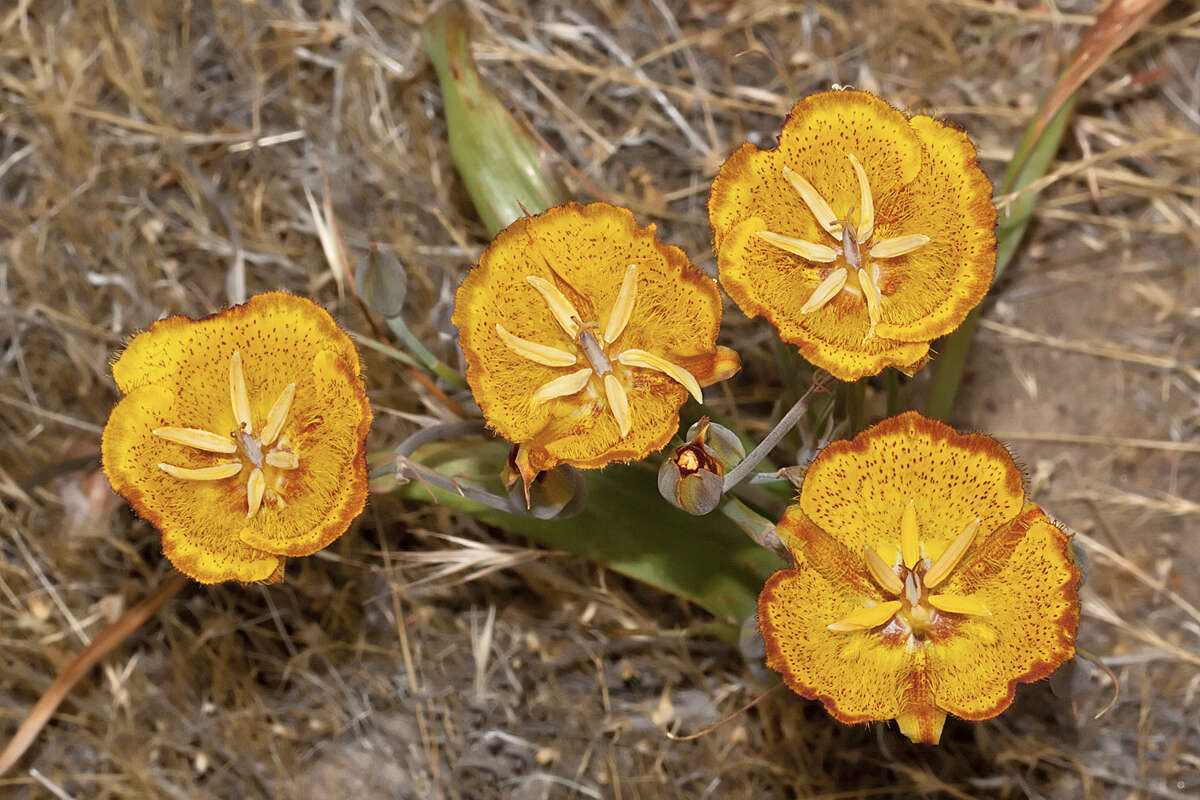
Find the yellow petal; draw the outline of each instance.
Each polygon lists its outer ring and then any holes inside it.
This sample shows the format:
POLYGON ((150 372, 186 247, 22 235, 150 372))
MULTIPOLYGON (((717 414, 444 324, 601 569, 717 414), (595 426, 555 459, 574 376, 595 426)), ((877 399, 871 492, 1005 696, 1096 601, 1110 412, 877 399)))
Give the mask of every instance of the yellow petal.
POLYGON ((849 274, 845 268, 838 268, 830 273, 821 283, 800 309, 800 314, 807 314, 820 309, 841 292, 845 285, 849 274))
POLYGON ((576 393, 583 389, 594 372, 589 366, 572 373, 553 379, 539 387, 533 394, 530 401, 532 405, 537 405, 558 397, 568 396, 576 393))
POLYGON ((819 225, 825 229, 830 235, 840 239, 842 232, 842 226, 829 204, 811 184, 801 175, 785 165, 782 169, 783 175, 796 190, 815 217, 819 225))
POLYGON ((297 557, 310 554, 326 546, 343 533, 363 508, 366 498, 365 438, 371 423, 370 407, 361 380, 335 350, 326 350, 313 357, 309 370, 311 383, 300 382, 291 414, 297 421, 296 431, 287 433, 289 445, 300 457, 296 471, 279 470, 268 487, 286 498, 286 513, 270 514, 265 522, 257 518, 252 525, 243 521, 236 538, 249 546, 279 555, 297 557))
POLYGON ((929 676, 938 706, 959 717, 974 720, 992 718, 1011 705, 1017 683, 1032 682, 1047 677, 1072 656, 1079 618, 1078 571, 1070 561, 1068 539, 1036 505, 1029 504, 1025 512, 982 542, 986 549, 955 572, 946 589, 957 594, 968 594, 992 613, 986 617, 970 615, 954 620, 960 636, 948 637, 940 647, 929 676))
POLYGON ((917 338, 932 339, 954 330, 985 295, 992 282, 996 256, 996 209, 991 200, 992 184, 978 165, 976 150, 964 133, 930 117, 916 116, 910 121, 912 129, 921 137, 925 152, 920 173, 905 191, 892 197, 887 209, 890 220, 909 220, 886 229, 888 238, 908 234, 928 234, 931 242, 905 255, 903 274, 890 281, 887 292, 896 310, 878 332, 881 337, 911 341, 917 338))
POLYGON ((785 236, 768 231, 761 231, 756 233, 757 237, 786 251, 798 255, 809 262, 826 263, 835 261, 838 254, 832 247, 806 241, 798 238, 785 236))
MULTIPOLYGON (((113 376, 120 390, 127 393, 138 387, 153 384, 187 388, 198 404, 218 400, 226 412, 230 406, 226 360, 234 349, 239 350, 245 365, 272 362, 280 357, 279 344, 285 341, 287 358, 304 365, 320 350, 333 348, 357 376, 360 372, 360 364, 355 346, 325 310, 306 298, 279 292, 268 292, 251 297, 247 302, 198 321, 178 315, 161 319, 131 341, 113 365, 113 376)), ((287 381, 269 381, 268 397, 279 391, 287 381)))
POLYGON ((930 605, 943 612, 967 615, 989 616, 992 614, 981 601, 972 596, 945 593, 929 595, 927 599, 930 605))
POLYGON ((882 297, 878 287, 868 270, 861 267, 858 271, 858 277, 867 305, 869 320, 869 328, 867 334, 867 338, 873 337, 881 317, 881 305, 882 297))
POLYGON ((611 310, 604 334, 605 344, 612 344, 624 331, 631 317, 636 298, 637 265, 631 263, 627 268, 616 300, 611 310))
POLYGON ((825 626, 830 630, 837 632, 845 632, 865 630, 877 627, 889 621, 901 607, 902 603, 898 599, 881 603, 875 606, 863 608, 838 621, 825 626))
POLYGON ((630 349, 619 354, 617 358, 618 362, 627 366, 652 369, 664 373, 685 387, 694 399, 699 403, 703 402, 702 390, 697 380, 692 374, 682 367, 644 350, 636 349, 630 349))
POLYGON ((937 745, 940 741, 947 715, 944 710, 928 705, 914 705, 896 717, 900 732, 913 742, 918 743, 937 745))
POLYGON ((288 470, 297 468, 299 464, 299 458, 298 453, 280 450, 273 450, 265 456, 264 460, 266 464, 282 469, 288 470))
POLYGON ((891 238, 881 241, 870 248, 869 255, 873 258, 890 258, 906 254, 930 242, 930 237, 922 234, 911 234, 891 238))
POLYGON ((861 164, 854 154, 847 152, 847 156, 850 161, 857 178, 860 190, 859 208, 859 224, 856 232, 858 241, 863 242, 869 241, 873 233, 875 215, 872 195, 867 176, 861 164))
POLYGON ((628 435, 632 427, 629 402, 625 389, 615 374, 610 373, 604 376, 604 387, 609 406, 617 422, 622 437, 628 435))
POLYGON ((915 509, 915 499, 910 499, 904 509, 901 520, 901 545, 902 559, 906 568, 912 570, 920 560, 919 539, 919 532, 915 509))
POLYGON ((248 506, 247 518, 253 518, 260 508, 266 487, 264 474, 261 469, 256 467, 251 472, 247 482, 248 506))
POLYGON ((555 319, 566 334, 573 340, 577 337, 580 327, 580 317, 578 312, 570 302, 554 284, 542 277, 532 275, 525 277, 527 281, 542 295, 555 319))
MULTIPOLYGON (((902 642, 875 635, 854 635, 828 630, 827 623, 856 609, 862 595, 841 579, 841 571, 818 563, 807 547, 794 551, 795 568, 778 571, 768 579, 758 599, 758 619, 765 647, 767 666, 781 673, 788 687, 808 697, 819 698, 832 716, 847 724, 894 718, 903 709, 910 687, 922 679, 914 670, 918 663, 902 642)), ((848 562, 857 562, 859 558, 846 553, 848 562)), ((869 582, 864 575, 861 581, 869 587, 869 582)))
POLYGON ((923 581, 926 588, 932 589, 941 584, 960 562, 973 541, 980 526, 980 520, 976 518, 969 522, 924 575, 923 581))
POLYGON ((740 357, 737 352, 727 347, 718 345, 713 353, 708 353, 680 359, 679 364, 696 379, 700 386, 705 387, 726 379, 737 373, 741 367, 740 357))
MULTIPOLYGON (((958 434, 953 428, 910 411, 876 424, 849 441, 835 441, 824 448, 807 468, 799 496, 802 513, 853 553, 861 553, 866 545, 880 552, 897 544, 897 508, 903 509, 914 497, 919 501, 920 535, 927 555, 959 534, 965 520, 977 517, 981 519, 981 544, 1020 513, 1024 503, 1023 475, 1005 448, 993 438, 977 434, 958 434)), ((947 587, 947 591, 959 591, 958 587, 947 587)))
POLYGON ((171 476, 185 480, 206 481, 216 481, 236 475, 242 470, 243 464, 239 462, 230 462, 202 468, 185 468, 159 462, 158 467, 171 476))
POLYGON ((152 430, 153 435, 180 444, 215 453, 234 453, 238 448, 229 436, 218 435, 205 430, 191 428, 165 427, 152 430))
POLYGON ((864 550, 865 559, 868 570, 880 587, 893 596, 899 596, 904 590, 904 584, 891 568, 873 549, 868 546, 864 550))
POLYGON ((577 363, 577 357, 569 352, 527 340, 510 333, 501 324, 496 323, 495 327, 498 334, 508 348, 515 353, 525 358, 540 364, 553 367, 560 367, 571 366, 577 363))
POLYGON ((230 399, 236 421, 240 430, 247 434, 253 433, 249 399, 245 379, 240 351, 235 350, 231 356, 229 372, 230 399))
POLYGON ((261 434, 261 442, 265 447, 274 443, 286 420, 294 398, 297 383, 291 382, 283 389, 268 413, 266 424, 261 434))

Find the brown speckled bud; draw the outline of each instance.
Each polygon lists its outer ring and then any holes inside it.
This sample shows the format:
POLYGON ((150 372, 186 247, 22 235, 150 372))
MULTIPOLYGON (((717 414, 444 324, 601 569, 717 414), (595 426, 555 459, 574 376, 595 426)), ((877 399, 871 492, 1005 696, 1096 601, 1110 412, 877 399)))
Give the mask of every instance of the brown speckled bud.
POLYGON ((744 449, 736 436, 726 428, 712 424, 704 417, 688 431, 689 442, 674 450, 661 466, 658 475, 658 487, 663 497, 680 509, 695 515, 703 515, 711 512, 719 505, 723 492, 723 477, 727 467, 744 457, 744 449))

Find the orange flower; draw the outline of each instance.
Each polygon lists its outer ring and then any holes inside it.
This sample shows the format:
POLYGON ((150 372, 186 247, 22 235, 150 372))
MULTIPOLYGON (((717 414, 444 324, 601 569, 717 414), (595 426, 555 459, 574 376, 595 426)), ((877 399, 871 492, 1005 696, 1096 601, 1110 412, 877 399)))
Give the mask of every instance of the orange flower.
POLYGON ((850 441, 832 442, 808 467, 797 504, 790 507, 776 530, 794 555, 794 566, 771 575, 759 598, 759 620, 770 667, 782 673, 787 686, 806 697, 820 700, 832 716, 845 724, 896 718, 902 732, 914 741, 938 743, 947 712, 971 721, 992 718, 1012 704, 1016 684, 1045 678, 1073 655, 1079 608, 1076 585, 1080 575, 1070 559, 1067 536, 1023 493, 1021 473, 1004 447, 987 435, 964 435, 910 411, 872 427, 850 441))
POLYGON ((367 491, 365 440, 372 418, 354 345, 324 309, 301 297, 270 292, 198 321, 179 316, 163 319, 132 339, 112 367, 116 384, 125 395, 111 413, 102 437, 103 467, 114 489, 162 533, 163 551, 176 568, 200 582, 280 580, 284 557, 309 555, 335 540, 363 508, 367 491))
POLYGON ((595 469, 617 460, 637 460, 664 446, 678 428, 678 411, 689 394, 701 402, 701 387, 730 376, 740 367, 736 353, 715 343, 720 323, 721 303, 716 284, 691 266, 682 250, 659 242, 652 226, 641 228, 628 210, 600 202, 583 206, 571 203, 513 223, 497 236, 457 291, 454 318, 467 364, 467 380, 488 424, 506 439, 520 445, 516 462, 527 482, 538 472, 563 463, 595 469))
POLYGON ((989 288, 995 264, 995 213, 989 180, 976 164, 976 151, 964 133, 924 115, 908 118, 879 98, 859 91, 833 91, 810 96, 793 107, 775 149, 762 151, 747 142, 725 162, 714 181, 709 208, 722 285, 748 316, 764 315, 805 358, 843 380, 854 380, 893 365, 911 374, 926 362, 930 341, 955 329, 989 288))

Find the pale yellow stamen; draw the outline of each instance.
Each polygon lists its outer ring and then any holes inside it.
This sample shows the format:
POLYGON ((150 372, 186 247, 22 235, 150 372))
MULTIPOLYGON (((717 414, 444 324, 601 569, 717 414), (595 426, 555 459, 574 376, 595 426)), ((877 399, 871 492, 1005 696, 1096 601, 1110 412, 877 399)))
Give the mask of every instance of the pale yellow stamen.
POLYGON ((967 524, 962 531, 951 543, 924 576, 923 581, 927 588, 932 589, 942 583, 959 563, 972 543, 980 525, 980 520, 976 518, 967 524))
POLYGON ((588 367, 551 380, 544 384, 535 391, 531 398, 531 404, 535 406, 555 398, 572 395, 583 389, 587 384, 590 377, 594 374, 592 368, 588 367))
POLYGON ((277 450, 273 450, 265 456, 264 460, 266 464, 281 469, 294 469, 298 467, 299 463, 299 459, 298 454, 289 451, 277 450))
POLYGON ((857 232, 858 241, 863 242, 869 241, 873 232, 874 216, 874 209, 872 195, 867 176, 864 169, 856 157, 851 153, 846 153, 856 174, 860 188, 859 221, 857 232))
POLYGON ((973 597, 951 594, 937 594, 928 596, 928 603, 940 611, 958 614, 984 616, 991 616, 990 612, 983 603, 973 597))
POLYGON ((702 390, 697 380, 692 374, 682 367, 644 350, 636 349, 629 349, 617 355, 617 361, 626 366, 646 368, 659 371, 667 375, 685 387, 694 399, 699 403, 703 402, 702 390))
POLYGON ((903 255, 916 249, 930 242, 930 237, 922 234, 911 234, 883 240, 871 247, 869 254, 871 258, 888 258, 903 255))
POLYGON ((899 596, 904 590, 904 584, 901 580, 883 559, 871 548, 867 546, 864 551, 866 564, 870 573, 880 587, 893 596, 899 596))
POLYGON ((604 389, 609 406, 618 424, 621 437, 627 436, 632 427, 632 423, 628 398, 623 386, 614 374, 610 373, 604 376, 604 389))
POLYGON ((282 391, 268 413, 266 424, 261 434, 261 444, 268 447, 276 440, 286 419, 295 395, 296 384, 294 382, 288 384, 282 391))
POLYGON ((823 307, 842 290, 847 281, 848 273, 845 268, 838 268, 825 278, 801 308, 801 314, 808 314, 823 307))
POLYGON ((252 471, 248 479, 247 485, 248 499, 248 509, 247 518, 253 518, 261 506, 266 486, 264 474, 261 469, 255 467, 252 471))
POLYGON ((205 430, 189 428, 165 427, 152 430, 153 435, 180 444, 215 453, 234 453, 238 449, 230 437, 218 435, 205 430))
POLYGON ((842 227, 831 207, 810 183, 803 177, 785 165, 782 170, 784 176, 800 195, 802 199, 814 215, 818 223, 829 233, 836 238, 841 239, 842 227))
POLYGON ((175 478, 190 480, 208 481, 219 480, 237 475, 242 469, 242 462, 231 462, 196 469, 180 467, 164 463, 158 463, 159 468, 175 478))
POLYGON ((636 287, 637 265, 631 264, 627 269, 604 331, 604 338, 605 344, 611 344, 623 333, 631 317, 636 298, 636 287))
POLYGON ((905 567, 911 571, 920 560, 918 523, 917 523, 914 500, 910 500, 902 513, 901 524, 901 538, 902 560, 905 567))
POLYGON ((767 231, 760 231, 754 235, 784 250, 799 256, 810 262, 827 263, 835 261, 837 257, 837 251, 830 247, 797 238, 785 236, 767 231))
POLYGON ((527 276, 526 280, 541 294, 559 325, 572 341, 576 338, 580 329, 580 316, 572 304, 553 283, 539 276, 527 276))
POLYGON ((868 269, 860 268, 858 274, 859 282, 866 300, 869 319, 869 328, 866 338, 874 337, 877 325, 881 319, 882 303, 882 296, 880 290, 871 275, 868 269))
POLYGON ((496 329, 498 334, 505 345, 516 354, 537 363, 553 367, 561 367, 574 365, 577 361, 577 357, 571 353, 552 347, 533 342, 510 333, 501 325, 497 322, 496 329))
POLYGON ((240 430, 246 434, 250 434, 253 432, 249 399, 245 379, 240 351, 235 350, 231 357, 229 378, 231 402, 235 418, 240 430))
POLYGON ((877 627, 889 621, 901 607, 902 603, 898 600, 884 602, 874 607, 862 608, 843 619, 831 624, 827 625, 827 629, 838 632, 845 632, 865 630, 877 627))

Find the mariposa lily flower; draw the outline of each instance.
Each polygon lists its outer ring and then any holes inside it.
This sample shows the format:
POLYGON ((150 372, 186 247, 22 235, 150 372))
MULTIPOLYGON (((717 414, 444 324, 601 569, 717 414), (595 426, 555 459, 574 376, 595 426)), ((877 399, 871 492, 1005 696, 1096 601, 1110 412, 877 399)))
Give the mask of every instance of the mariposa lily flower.
POLYGON ((764 151, 747 142, 724 163, 713 184, 709 209, 722 286, 748 316, 765 316, 806 359, 843 380, 854 380, 893 365, 911 374, 927 360, 930 340, 951 332, 980 301, 991 282, 995 264, 995 215, 989 180, 976 163, 976 151, 964 133, 925 115, 908 118, 879 98, 859 91, 831 91, 810 96, 795 105, 784 126, 776 149, 764 151))
POLYGON ((113 488, 130 502, 136 512, 161 530, 164 553, 177 569, 200 582, 279 580, 284 557, 310 555, 340 536, 363 507, 366 496, 365 440, 372 418, 354 345, 323 308, 302 297, 270 292, 201 320, 177 316, 164 319, 132 339, 113 365, 113 376, 124 396, 110 414, 102 439, 103 466, 113 488))
POLYGON ((769 664, 796 693, 821 701, 832 716, 844 723, 896 719, 902 732, 914 741, 938 744, 947 713, 972 721, 993 718, 1011 705, 1017 684, 1045 678, 1073 655, 1079 608, 1076 586, 1080 576, 1070 557, 1068 537, 1023 493, 1021 473, 1003 446, 986 435, 960 435, 947 426, 911 412, 884 421, 848 441, 834 442, 821 451, 806 472, 797 503, 789 508, 776 530, 795 558, 793 567, 773 574, 759 597, 759 620, 769 664))
POLYGON ((741 364, 733 351, 716 345, 722 306, 715 283, 691 266, 682 250, 659 242, 652 226, 641 228, 628 210, 603 203, 559 206, 537 216, 517 220, 497 236, 457 291, 454 318, 466 360, 468 382, 488 424, 505 438, 519 445, 516 462, 527 483, 538 472, 562 463, 594 469, 615 461, 637 460, 664 446, 678 428, 678 411, 688 396, 702 401, 701 387, 734 374, 741 364))

